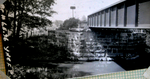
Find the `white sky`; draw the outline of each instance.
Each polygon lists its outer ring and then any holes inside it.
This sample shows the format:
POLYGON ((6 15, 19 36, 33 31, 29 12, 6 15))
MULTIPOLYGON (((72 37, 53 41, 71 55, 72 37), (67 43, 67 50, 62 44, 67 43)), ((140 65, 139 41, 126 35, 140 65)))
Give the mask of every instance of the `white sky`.
POLYGON ((61 20, 63 21, 70 18, 71 16, 72 18, 72 9, 71 11, 70 6, 74 6, 77 8, 74 10, 74 14, 75 18, 79 18, 80 20, 83 16, 87 16, 86 17, 90 14, 97 11, 110 5, 120 0, 55 0, 56 4, 53 6, 53 10, 57 12, 57 14, 53 14, 51 18, 48 18, 53 21, 57 20, 61 20))
MULTIPOLYGON (((70 6, 74 6, 77 8, 74 10, 74 14, 75 18, 79 18, 80 19, 84 16, 86 17, 90 14, 97 11, 110 5, 120 0, 55 0, 56 4, 53 6, 53 10, 57 12, 57 14, 53 14, 52 17, 48 18, 53 21, 57 20, 61 20, 63 21, 70 18, 71 16, 72 18, 72 9, 71 11, 70 6)), ((6 0, 0 0, 0 3, 4 2, 6 0)))

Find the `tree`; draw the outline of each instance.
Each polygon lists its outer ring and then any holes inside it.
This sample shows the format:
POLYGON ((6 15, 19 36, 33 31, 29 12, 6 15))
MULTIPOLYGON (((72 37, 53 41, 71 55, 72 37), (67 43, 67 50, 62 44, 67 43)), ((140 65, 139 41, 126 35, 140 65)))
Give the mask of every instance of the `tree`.
POLYGON ((58 27, 60 27, 63 23, 63 21, 59 20, 57 20, 53 23, 58 27))
POLYGON ((72 18, 65 20, 62 27, 58 28, 64 30, 69 30, 69 28, 77 28, 78 27, 78 23, 81 21, 79 19, 72 18))
MULTIPOLYGON (((30 47, 29 46, 25 44, 23 44, 24 40, 20 39, 20 37, 21 33, 20 33, 23 29, 21 28, 27 27, 27 28, 32 30, 34 28, 39 28, 43 27, 44 29, 44 27, 52 24, 52 22, 48 19, 45 17, 51 17, 53 13, 55 13, 56 12, 52 10, 51 6, 55 4, 54 0, 7 0, 3 3, 5 7, 4 15, 6 15, 6 19, 7 23, 6 21, 8 27, 4 27, 8 30, 12 32, 12 34, 9 38, 10 51, 14 53, 11 53, 12 59, 12 61, 17 58, 16 55, 21 55, 25 53, 28 53, 26 52, 22 52, 26 50, 28 50, 24 48, 26 48, 30 47), (18 50, 19 48, 23 51, 20 51, 18 50)), ((25 54, 24 56, 26 56, 25 54)))
POLYGON ((82 16, 81 21, 86 22, 87 20, 85 16, 82 16))
MULTIPOLYGON (((35 28, 43 27, 47 25, 50 25, 52 22, 48 19, 45 17, 51 17, 52 14, 56 12, 52 10, 51 6, 55 4, 54 0, 6 0, 4 3, 6 10, 6 18, 12 18, 11 21, 12 22, 10 27, 8 27, 6 28, 13 29, 13 37, 16 39, 18 39, 20 34, 21 28, 26 27, 28 27, 30 29, 34 28, 37 27, 35 28), (13 15, 13 17, 9 17, 9 15, 13 15)), ((9 21, 11 20, 6 20, 9 21)))

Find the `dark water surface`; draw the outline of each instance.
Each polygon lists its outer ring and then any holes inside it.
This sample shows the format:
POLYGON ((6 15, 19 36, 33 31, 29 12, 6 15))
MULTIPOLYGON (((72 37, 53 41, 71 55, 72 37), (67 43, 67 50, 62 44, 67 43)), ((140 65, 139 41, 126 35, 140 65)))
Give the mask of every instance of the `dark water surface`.
POLYGON ((71 72, 69 73, 76 72, 83 74, 83 76, 96 75, 108 73, 118 72, 121 71, 125 71, 125 70, 113 61, 95 61, 93 62, 84 62, 81 64, 59 64, 58 68, 59 67, 67 67, 68 68, 67 71, 68 73, 71 72))
POLYGON ((83 62, 79 61, 77 62, 61 63, 50 63, 58 66, 53 67, 49 65, 46 66, 48 67, 38 67, 26 66, 14 65, 13 68, 14 74, 13 72, 12 79, 63 79, 68 78, 81 77, 95 75, 99 75, 109 73, 117 72, 121 71, 125 71, 124 69, 113 61, 99 61, 87 62, 83 62))

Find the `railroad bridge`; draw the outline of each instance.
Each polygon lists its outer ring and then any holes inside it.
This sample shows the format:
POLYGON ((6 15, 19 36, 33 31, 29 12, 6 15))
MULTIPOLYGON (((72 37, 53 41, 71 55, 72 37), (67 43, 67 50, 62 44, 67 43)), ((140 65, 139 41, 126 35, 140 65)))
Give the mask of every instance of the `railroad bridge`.
MULTIPOLYGON (((138 54, 142 52, 144 53, 146 45, 146 38, 148 35, 150 27, 150 0, 122 0, 118 2, 105 8, 93 13, 89 15, 88 16, 88 26, 91 30, 91 32, 86 32, 86 36, 85 37, 87 38, 86 42, 90 42, 91 48, 96 49, 97 49, 95 45, 98 44, 102 45, 103 48, 107 50, 108 53, 127 53, 135 55, 133 54, 138 54), (94 44, 95 43, 97 44, 94 44)), ((93 51, 91 50, 91 52, 94 52, 94 50, 93 51)), ((88 45, 87 46, 88 48, 88 45)))

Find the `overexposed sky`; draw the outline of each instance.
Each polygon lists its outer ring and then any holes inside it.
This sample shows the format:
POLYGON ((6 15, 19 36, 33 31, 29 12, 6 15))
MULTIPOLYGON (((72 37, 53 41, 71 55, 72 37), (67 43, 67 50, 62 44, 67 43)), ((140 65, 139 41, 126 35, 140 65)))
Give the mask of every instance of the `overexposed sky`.
POLYGON ((70 18, 71 16, 72 18, 72 9, 71 11, 70 6, 74 6, 77 8, 74 10, 74 14, 75 18, 79 18, 80 20, 83 16, 87 16, 86 17, 90 14, 97 11, 110 5, 117 2, 118 1, 120 0, 55 0, 56 4, 53 6, 53 10, 57 12, 57 14, 53 14, 51 18, 48 18, 53 21, 57 20, 61 20, 63 21, 70 18))
MULTIPOLYGON (((74 6, 77 8, 74 10, 74 14, 75 18, 81 19, 83 16, 87 17, 88 15, 99 10, 108 6, 112 4, 118 2, 116 1, 121 1, 119 0, 55 0, 56 4, 52 7, 55 12, 56 10, 57 14, 53 14, 51 18, 50 16, 49 19, 53 21, 57 20, 61 20, 63 21, 72 17, 72 9, 71 11, 70 6, 74 6)), ((4 2, 6 0, 0 0, 0 3, 4 2)))

